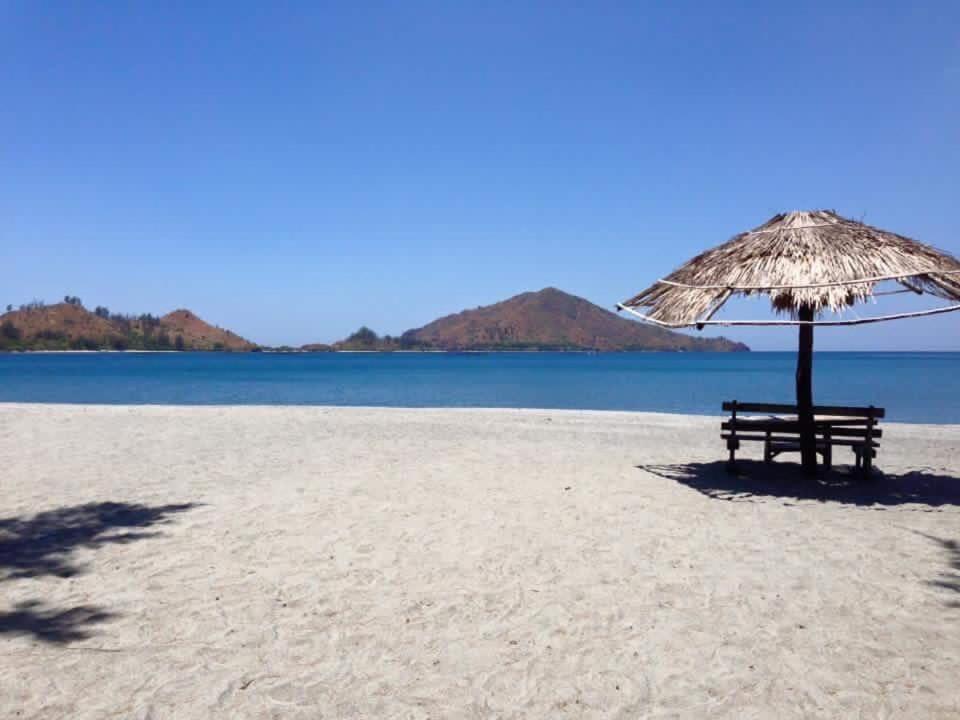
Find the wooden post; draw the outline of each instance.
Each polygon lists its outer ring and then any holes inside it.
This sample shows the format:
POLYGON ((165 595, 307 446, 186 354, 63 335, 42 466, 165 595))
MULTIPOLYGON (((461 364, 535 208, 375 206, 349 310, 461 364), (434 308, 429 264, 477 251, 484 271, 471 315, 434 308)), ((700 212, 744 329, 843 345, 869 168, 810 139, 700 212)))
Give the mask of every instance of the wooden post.
POLYGON ((732 412, 731 417, 731 427, 730 434, 727 441, 727 445, 729 452, 729 458, 726 468, 728 472, 736 472, 735 452, 739 447, 739 440, 736 435, 737 425, 736 426, 737 416, 737 401, 733 400, 731 407, 732 412))
POLYGON ((864 478, 869 478, 871 472, 873 453, 873 430, 875 422, 875 410, 873 406, 869 406, 870 414, 868 418, 867 426, 865 436, 865 442, 863 450, 863 458, 862 473, 864 478))
MULTIPOLYGON (((796 393, 800 431, 801 458, 804 473, 810 476, 817 475, 817 465, 816 440, 813 411, 812 380, 813 325, 799 325, 799 334, 798 357, 796 375, 796 393)), ((799 309, 798 319, 807 322, 813 321, 814 315, 812 307, 805 305, 799 309)))

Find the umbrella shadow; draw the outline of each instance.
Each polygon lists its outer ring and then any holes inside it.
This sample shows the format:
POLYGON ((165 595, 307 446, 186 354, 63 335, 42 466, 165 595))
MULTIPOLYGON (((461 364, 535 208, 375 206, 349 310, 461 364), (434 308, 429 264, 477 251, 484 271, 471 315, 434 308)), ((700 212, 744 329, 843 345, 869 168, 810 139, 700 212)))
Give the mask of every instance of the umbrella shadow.
POLYGON ((644 464, 636 467, 654 475, 675 481, 713 499, 735 502, 761 502, 767 499, 806 500, 836 503, 880 510, 907 504, 919 505, 918 511, 933 511, 937 508, 960 507, 960 478, 935 472, 915 471, 902 474, 883 474, 878 472, 868 480, 863 480, 857 474, 835 470, 814 479, 804 476, 797 465, 785 463, 768 464, 758 461, 738 460, 736 473, 727 472, 725 461, 673 464, 644 464))
MULTIPOLYGON (((132 503, 100 502, 60 508, 32 515, 0 518, 0 582, 52 576, 67 579, 82 573, 86 568, 77 561, 73 553, 80 548, 96 549, 109 544, 124 544, 159 536, 159 532, 145 530, 149 527, 170 522, 170 517, 196 507, 196 503, 188 503, 153 506, 132 503)), ((89 638, 92 626, 117 616, 98 606, 82 605, 70 608, 53 607, 39 600, 26 600, 14 606, 12 610, 0 612, 0 635, 30 635, 43 642, 62 644, 89 638)))

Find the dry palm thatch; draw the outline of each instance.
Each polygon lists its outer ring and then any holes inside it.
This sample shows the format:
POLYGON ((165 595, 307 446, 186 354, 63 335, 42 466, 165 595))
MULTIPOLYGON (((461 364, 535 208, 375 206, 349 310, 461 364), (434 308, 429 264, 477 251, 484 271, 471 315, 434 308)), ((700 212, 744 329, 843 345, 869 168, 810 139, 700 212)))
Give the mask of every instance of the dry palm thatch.
POLYGON ((874 296, 876 284, 891 279, 913 292, 926 292, 950 300, 960 301, 960 259, 911 239, 839 216, 834 211, 792 211, 775 216, 764 224, 698 256, 642 292, 621 304, 622 309, 644 308, 648 314, 640 316, 655 323, 677 327, 710 323, 710 317, 733 295, 769 294, 774 310, 796 317, 801 308, 808 308, 815 314, 825 310, 838 311, 874 296))

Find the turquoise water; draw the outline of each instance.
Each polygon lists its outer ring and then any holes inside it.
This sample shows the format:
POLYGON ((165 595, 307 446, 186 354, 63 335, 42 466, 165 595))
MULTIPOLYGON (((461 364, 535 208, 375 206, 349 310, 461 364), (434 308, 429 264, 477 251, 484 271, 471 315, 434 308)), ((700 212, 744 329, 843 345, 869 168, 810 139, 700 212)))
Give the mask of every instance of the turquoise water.
MULTIPOLYGON (((547 353, 433 354, 257 354, 191 353, 148 354, 90 353, 64 354, 0 354, 0 402, 143 404, 272 404, 432 407, 508 407, 637 410, 718 415, 723 399, 791 402, 793 393, 794 353, 749 353, 634 353, 610 354, 547 353)), ((872 404, 885 407, 892 422, 960 423, 960 353, 817 353, 814 362, 814 401, 824 404, 872 404)))

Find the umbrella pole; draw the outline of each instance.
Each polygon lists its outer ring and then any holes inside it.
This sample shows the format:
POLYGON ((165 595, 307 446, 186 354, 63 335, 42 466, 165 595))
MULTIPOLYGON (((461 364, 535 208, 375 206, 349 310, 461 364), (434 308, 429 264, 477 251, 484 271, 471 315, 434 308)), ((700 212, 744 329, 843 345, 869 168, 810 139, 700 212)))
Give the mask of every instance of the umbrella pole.
MULTIPOLYGON (((812 390, 812 373, 813 325, 799 325, 799 334, 798 357, 796 375, 796 393, 800 431, 800 441, 802 463, 804 474, 812 476, 817 474, 816 442, 813 409, 812 390)), ((798 320, 812 322, 814 315, 812 307, 805 305, 799 309, 798 320)))

